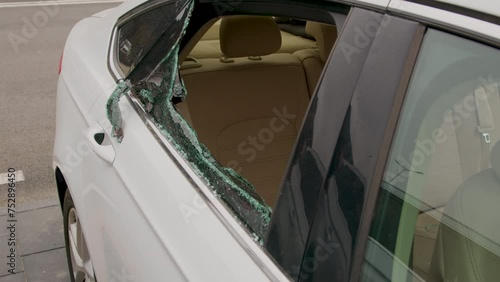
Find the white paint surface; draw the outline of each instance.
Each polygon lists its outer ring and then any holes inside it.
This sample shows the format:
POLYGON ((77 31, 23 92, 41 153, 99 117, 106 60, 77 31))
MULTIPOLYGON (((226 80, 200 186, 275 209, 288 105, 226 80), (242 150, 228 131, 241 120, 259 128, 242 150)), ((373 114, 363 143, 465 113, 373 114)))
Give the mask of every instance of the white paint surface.
POLYGON ((112 3, 116 3, 123 2, 123 0, 63 0, 57 1, 53 0, 50 0, 46 1, 36 1, 18 2, 14 2, 0 3, 0 8, 13 8, 20 7, 43 6, 53 6, 66 5, 85 4, 89 4, 112 3))

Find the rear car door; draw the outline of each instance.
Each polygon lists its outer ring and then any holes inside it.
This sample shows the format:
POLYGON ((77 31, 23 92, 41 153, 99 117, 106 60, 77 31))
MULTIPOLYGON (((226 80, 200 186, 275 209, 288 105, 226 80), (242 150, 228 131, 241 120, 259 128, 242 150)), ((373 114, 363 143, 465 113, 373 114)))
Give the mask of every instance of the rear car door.
MULTIPOLYGON (((157 193, 156 197, 165 199, 158 206, 174 206, 175 196, 162 194, 168 189, 160 189, 167 184, 182 187, 190 184, 183 175, 175 175, 175 169, 170 167, 169 158, 153 137, 142 119, 127 101, 122 100, 119 106, 124 120, 123 129, 129 133, 120 144, 113 135, 113 131, 106 114, 107 95, 103 95, 94 105, 89 114, 91 122, 87 132, 87 140, 93 150, 91 155, 83 159, 82 196, 83 210, 79 211, 97 279, 104 281, 152 281, 166 275, 179 282, 186 279, 155 231, 157 227, 150 221, 157 221, 158 216, 172 215, 172 211, 151 215, 152 210, 144 210, 156 203, 144 204, 145 199, 157 193), (173 171, 170 175, 163 171, 173 171)), ((115 29, 110 51, 111 59, 117 62, 115 72, 124 77, 128 76, 161 35, 172 25, 183 7, 183 1, 150 1, 132 10, 121 17, 115 29)), ((179 29, 183 27, 171 27, 179 29)))
MULTIPOLYGON (((177 149, 146 113, 142 103, 127 93, 127 83, 120 81, 114 94, 110 97, 102 97, 92 108, 91 114, 96 123, 89 128, 87 136, 95 151, 83 162, 83 186, 82 197, 85 234, 98 280, 109 281, 158 281, 167 279, 173 281, 269 281, 269 270, 256 263, 248 249, 259 249, 253 238, 240 227, 228 226, 227 220, 238 226, 231 213, 222 214, 214 212, 214 204, 219 210, 225 209, 211 191, 203 193, 197 188, 205 186, 177 149), (113 113, 120 112, 120 128, 113 126, 108 119, 109 100, 112 104, 113 113)), ((159 52, 164 57, 180 39, 190 12, 191 1, 149 2, 123 17, 124 22, 118 24, 115 41, 112 45, 110 67, 118 76, 134 83, 140 83, 136 78, 152 71, 148 66, 159 64, 148 60, 148 54, 159 52), (157 47, 148 50, 134 40, 137 34, 139 43, 143 43, 142 35, 159 34, 153 45, 157 47), (150 28, 165 27, 163 31, 156 33, 143 26, 153 23, 150 28), (135 19, 142 28, 127 28, 128 23, 134 25, 135 19), (166 21, 166 25, 158 24, 166 21)))
POLYGON ((357 281, 360 267, 359 259, 363 258, 365 240, 362 236, 367 230, 363 227, 367 220, 366 213, 375 198, 373 191, 374 184, 380 181, 380 164, 386 157, 387 135, 393 115, 393 109, 398 107, 398 96, 405 88, 415 55, 414 47, 419 45, 424 28, 416 22, 361 9, 354 9, 348 19, 330 57, 327 68, 312 102, 281 189, 281 194, 270 225, 266 247, 280 265, 297 281, 357 281))
POLYGON ((500 60, 500 51, 497 46, 492 46, 432 28, 428 28, 425 34, 406 94, 381 181, 369 235, 363 267, 363 281, 496 281, 500 273, 500 235, 496 213, 500 196, 500 181, 498 175, 500 151, 498 127, 500 120, 499 64, 500 60))

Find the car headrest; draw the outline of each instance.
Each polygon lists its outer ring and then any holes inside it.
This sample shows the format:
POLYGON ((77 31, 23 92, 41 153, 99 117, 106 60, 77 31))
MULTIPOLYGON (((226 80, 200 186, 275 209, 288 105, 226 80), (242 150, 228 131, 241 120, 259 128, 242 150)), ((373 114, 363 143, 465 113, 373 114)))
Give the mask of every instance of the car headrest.
POLYGON ((497 142, 493 148, 492 148, 490 156, 490 162, 492 167, 495 172, 496 176, 500 179, 500 142, 497 142))
POLYGON ((330 53, 333 47, 337 37, 337 30, 336 26, 320 23, 308 21, 306 25, 306 33, 307 33, 315 38, 318 45, 321 60, 324 62, 327 60, 330 53))
POLYGON ((241 57, 262 56, 276 53, 281 47, 281 34, 278 26, 272 17, 256 16, 229 16, 222 19, 220 30, 220 37, 221 51, 226 57, 233 58, 241 57))

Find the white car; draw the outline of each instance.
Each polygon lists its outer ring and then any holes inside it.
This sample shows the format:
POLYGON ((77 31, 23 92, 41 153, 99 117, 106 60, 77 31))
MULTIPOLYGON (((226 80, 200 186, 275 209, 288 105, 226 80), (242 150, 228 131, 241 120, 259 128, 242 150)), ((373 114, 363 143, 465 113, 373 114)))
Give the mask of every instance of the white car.
POLYGON ((57 122, 54 155, 54 169, 64 217, 67 252, 72 281, 498 281, 500 266, 500 145, 496 145, 500 137, 500 6, 496 1, 372 0, 335 1, 277 0, 129 0, 118 7, 99 13, 78 23, 69 35, 61 61, 57 100, 57 122))

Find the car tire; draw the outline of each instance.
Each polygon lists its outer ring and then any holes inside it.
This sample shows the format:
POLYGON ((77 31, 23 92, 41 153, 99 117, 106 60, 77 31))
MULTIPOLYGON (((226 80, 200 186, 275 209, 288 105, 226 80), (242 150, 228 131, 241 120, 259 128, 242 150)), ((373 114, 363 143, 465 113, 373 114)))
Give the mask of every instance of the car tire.
POLYGON ((63 207, 64 233, 68 266, 71 282, 93 282, 97 281, 93 269, 92 263, 81 227, 78 215, 72 198, 68 189, 64 196, 63 207))

